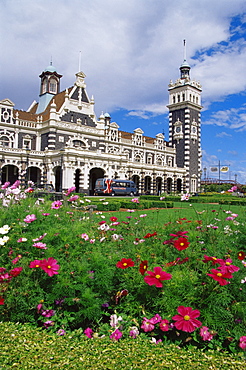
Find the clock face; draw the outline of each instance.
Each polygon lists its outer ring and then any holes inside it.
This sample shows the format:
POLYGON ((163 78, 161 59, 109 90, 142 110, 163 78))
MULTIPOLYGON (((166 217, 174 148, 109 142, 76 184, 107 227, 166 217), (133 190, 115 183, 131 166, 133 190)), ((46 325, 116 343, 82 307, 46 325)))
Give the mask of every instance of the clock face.
POLYGON ((192 129, 193 133, 196 133, 196 127, 193 127, 192 129))
POLYGON ((181 130, 181 128, 180 127, 176 127, 176 131, 178 134, 181 130))

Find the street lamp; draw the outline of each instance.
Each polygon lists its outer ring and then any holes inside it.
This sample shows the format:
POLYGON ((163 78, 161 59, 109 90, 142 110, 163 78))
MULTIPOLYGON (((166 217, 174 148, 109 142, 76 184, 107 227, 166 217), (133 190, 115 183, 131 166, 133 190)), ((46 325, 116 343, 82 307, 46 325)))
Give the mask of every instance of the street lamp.
POLYGON ((237 183, 237 174, 233 175, 235 176, 235 183, 237 183))
POLYGON ((204 171, 204 179, 206 182, 207 174, 207 168, 205 166, 204 171))

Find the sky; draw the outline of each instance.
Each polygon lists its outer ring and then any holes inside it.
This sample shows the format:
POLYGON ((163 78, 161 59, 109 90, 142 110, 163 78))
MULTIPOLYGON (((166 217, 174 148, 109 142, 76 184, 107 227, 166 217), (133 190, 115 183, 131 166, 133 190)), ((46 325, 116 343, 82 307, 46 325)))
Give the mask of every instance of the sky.
POLYGON ((230 179, 246 184, 246 36, 246 0, 74 0, 0 0, 0 100, 8 98, 15 104, 15 108, 27 110, 34 100, 39 101, 40 80, 39 75, 52 62, 58 73, 63 75, 61 82, 61 91, 73 85, 75 81, 75 74, 80 70, 86 74, 87 93, 95 98, 95 111, 98 118, 102 112, 108 112, 113 122, 117 122, 121 130, 130 132, 139 127, 144 131, 144 135, 153 137, 161 131, 168 141, 168 83, 181 77, 179 68, 184 59, 183 40, 186 40, 186 52, 187 60, 191 67, 190 76, 202 84, 202 177, 218 178, 218 173, 211 172, 211 168, 219 165, 229 167, 229 172, 220 174, 220 179, 230 179))

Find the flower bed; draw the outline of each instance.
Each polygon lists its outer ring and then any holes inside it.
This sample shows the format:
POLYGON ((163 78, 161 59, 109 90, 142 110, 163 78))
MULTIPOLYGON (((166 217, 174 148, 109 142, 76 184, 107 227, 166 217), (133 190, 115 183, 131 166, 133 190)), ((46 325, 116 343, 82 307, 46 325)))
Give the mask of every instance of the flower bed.
MULTIPOLYGON (((149 338, 153 344, 174 343, 182 347, 190 344, 200 348, 213 348, 243 351, 246 347, 245 264, 245 213, 235 214, 228 208, 222 209, 219 205, 212 209, 197 211, 193 207, 189 218, 177 216, 174 210, 164 210, 164 222, 151 223, 148 214, 137 207, 142 201, 133 197, 132 204, 136 207, 116 215, 103 214, 99 211, 88 214, 87 209, 92 200, 73 195, 74 188, 68 190, 63 200, 52 201, 34 198, 30 189, 23 191, 17 185, 4 185, 1 201, 2 205, 0 235, 0 310, 3 321, 26 322, 62 336, 80 327, 84 336, 90 338, 105 337, 117 342, 127 337, 135 339, 141 336, 149 338)), ((155 214, 159 217, 161 210, 156 210, 155 214)))

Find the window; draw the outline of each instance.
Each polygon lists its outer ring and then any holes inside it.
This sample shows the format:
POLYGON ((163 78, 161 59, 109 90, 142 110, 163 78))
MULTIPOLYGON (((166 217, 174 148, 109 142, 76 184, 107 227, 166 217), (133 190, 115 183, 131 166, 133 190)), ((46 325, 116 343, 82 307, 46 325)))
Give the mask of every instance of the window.
POLYGON ((53 77, 51 80, 50 78, 49 87, 49 91, 53 93, 57 93, 57 82, 53 77))
POLYGON ((79 140, 73 140, 73 146, 75 147, 86 148, 86 144, 83 142, 79 140))
POLYGON ((44 93, 46 93, 47 89, 47 79, 45 78, 42 82, 42 86, 41 91, 42 95, 44 93))
POLYGON ((29 139, 24 139, 23 142, 23 147, 26 148, 30 149, 31 147, 31 140, 29 139))
POLYGON ((5 147, 9 147, 9 138, 6 136, 1 136, 0 139, 0 145, 1 145, 5 147))
POLYGON ((150 156, 148 157, 147 158, 147 164, 152 164, 152 157, 150 156))
POLYGON ((136 155, 135 157, 135 161, 138 162, 142 161, 141 160, 141 159, 140 155, 136 155))

